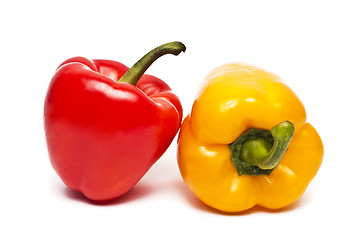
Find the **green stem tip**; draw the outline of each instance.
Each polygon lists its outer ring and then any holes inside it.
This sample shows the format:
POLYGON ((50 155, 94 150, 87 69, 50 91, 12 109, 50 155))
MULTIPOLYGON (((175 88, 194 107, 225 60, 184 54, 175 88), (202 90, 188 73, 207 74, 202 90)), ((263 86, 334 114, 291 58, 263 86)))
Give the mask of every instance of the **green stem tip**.
POLYGON ((294 125, 290 121, 285 121, 273 127, 270 131, 268 130, 252 128, 243 134, 237 139, 229 145, 231 153, 231 159, 239 175, 269 175, 272 171, 280 162, 293 136, 295 129, 294 125))
POLYGON ((177 41, 164 44, 152 50, 148 53, 145 55, 130 68, 118 81, 119 82, 125 82, 131 84, 135 86, 141 77, 154 61, 158 59, 160 57, 164 55, 169 54, 177 55, 181 53, 181 52, 185 52, 186 48, 184 44, 180 42, 177 41))

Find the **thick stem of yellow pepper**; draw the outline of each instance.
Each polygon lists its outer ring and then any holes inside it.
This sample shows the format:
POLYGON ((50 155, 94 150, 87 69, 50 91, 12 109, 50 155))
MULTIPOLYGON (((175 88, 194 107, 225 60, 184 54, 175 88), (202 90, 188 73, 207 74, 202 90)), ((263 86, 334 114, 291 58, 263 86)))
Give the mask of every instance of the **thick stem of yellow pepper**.
POLYGON ((247 175, 269 175, 274 168, 278 165, 282 157, 286 151, 294 133, 295 129, 294 125, 290 121, 285 121, 271 128, 271 131, 260 129, 251 129, 240 136, 236 141, 229 145, 231 150, 231 158, 234 165, 238 172, 239 176, 244 174, 247 175))

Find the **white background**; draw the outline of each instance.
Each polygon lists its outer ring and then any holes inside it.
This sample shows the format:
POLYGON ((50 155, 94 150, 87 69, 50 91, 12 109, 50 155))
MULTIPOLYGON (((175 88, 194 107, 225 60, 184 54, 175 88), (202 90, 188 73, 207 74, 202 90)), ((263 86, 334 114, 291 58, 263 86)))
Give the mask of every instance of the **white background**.
POLYGON ((221 1, 75 1, 14 1, 0 3, 0 186, 0 239, 221 239, 316 239, 330 237, 353 239, 358 238, 359 194, 359 125, 360 13, 357 1, 221 1), (325 151, 323 165, 303 196, 298 202, 282 210, 274 211, 258 208, 235 215, 222 214, 203 205, 188 189, 182 181, 177 165, 176 140, 132 191, 110 204, 100 205, 92 203, 65 187, 52 168, 48 158, 42 120, 44 99, 49 82, 57 66, 66 59, 75 56, 116 60, 130 66, 149 50, 165 42, 182 41, 187 47, 187 51, 176 57, 168 55, 154 63, 148 71, 167 82, 181 99, 185 114, 189 113, 202 79, 212 68, 228 62, 239 61, 257 65, 282 77, 302 100, 307 110, 308 120, 315 126, 323 140, 325 151))

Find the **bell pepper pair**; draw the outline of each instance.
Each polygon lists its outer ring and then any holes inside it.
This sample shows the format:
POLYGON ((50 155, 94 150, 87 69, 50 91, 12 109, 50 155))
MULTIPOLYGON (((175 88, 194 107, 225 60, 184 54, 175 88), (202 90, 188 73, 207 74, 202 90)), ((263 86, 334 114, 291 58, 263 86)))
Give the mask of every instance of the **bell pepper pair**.
POLYGON ((65 184, 72 189, 82 192, 90 200, 109 200, 120 196, 131 189, 166 150, 181 126, 178 142, 178 163, 182 177, 191 190, 206 204, 221 211, 230 212, 237 212, 250 208, 256 204, 269 208, 281 208, 295 201, 301 196, 320 167, 323 155, 323 148, 321 140, 315 129, 307 122, 304 106, 293 92, 276 76, 254 66, 237 63, 225 65, 215 69, 205 78, 204 85, 195 101, 191 112, 181 125, 182 111, 180 101, 163 81, 150 75, 143 75, 147 68, 159 57, 168 53, 176 55, 185 50, 185 46, 178 41, 160 46, 147 54, 129 69, 121 63, 105 60, 91 60, 79 57, 70 59, 60 65, 50 84, 45 102, 44 120, 48 149, 52 165, 65 184))

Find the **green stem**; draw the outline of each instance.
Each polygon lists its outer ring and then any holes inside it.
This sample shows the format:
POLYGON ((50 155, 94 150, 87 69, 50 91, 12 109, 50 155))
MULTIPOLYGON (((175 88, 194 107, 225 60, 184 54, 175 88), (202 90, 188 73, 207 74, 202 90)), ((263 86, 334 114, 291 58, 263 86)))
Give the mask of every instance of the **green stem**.
POLYGON ((268 153, 266 157, 263 159, 258 159, 257 166, 261 168, 262 169, 272 169, 276 167, 279 163, 282 157, 285 153, 294 133, 295 129, 294 125, 290 122, 289 121, 285 121, 276 126, 271 129, 271 134, 274 140, 274 143, 271 149, 268 153))
POLYGON ((285 153, 294 133, 295 129, 294 125, 290 121, 285 121, 273 127, 270 131, 262 129, 258 129, 252 128, 240 136, 236 141, 229 145, 231 152, 231 159, 240 176, 241 175, 245 174, 248 175, 262 175, 264 174, 269 175, 272 171, 279 163, 285 153))
POLYGON ((171 42, 162 45, 152 50, 148 53, 145 55, 128 70, 118 81, 119 82, 125 82, 131 84, 135 86, 141 77, 154 61, 158 59, 160 57, 164 55, 169 54, 177 55, 181 53, 181 52, 185 52, 186 48, 184 44, 180 42, 171 42))

